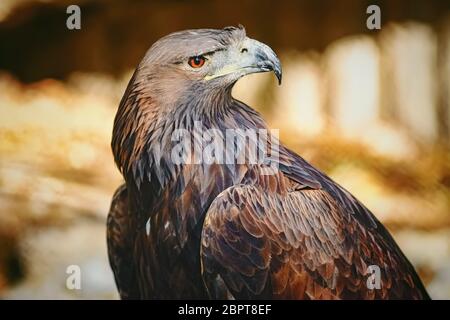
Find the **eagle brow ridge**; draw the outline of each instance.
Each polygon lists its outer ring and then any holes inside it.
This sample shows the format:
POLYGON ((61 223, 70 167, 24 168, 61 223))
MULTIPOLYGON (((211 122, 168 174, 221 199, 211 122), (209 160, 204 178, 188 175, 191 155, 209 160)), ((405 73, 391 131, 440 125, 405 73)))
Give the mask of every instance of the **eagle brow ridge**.
MULTIPOLYGON (((219 48, 212 50, 209 51, 204 53, 200 53, 194 56, 210 56, 217 52, 225 51, 226 49, 223 47, 219 47, 219 48)), ((184 63, 184 59, 183 61, 178 60, 173 63, 178 65, 184 63)))

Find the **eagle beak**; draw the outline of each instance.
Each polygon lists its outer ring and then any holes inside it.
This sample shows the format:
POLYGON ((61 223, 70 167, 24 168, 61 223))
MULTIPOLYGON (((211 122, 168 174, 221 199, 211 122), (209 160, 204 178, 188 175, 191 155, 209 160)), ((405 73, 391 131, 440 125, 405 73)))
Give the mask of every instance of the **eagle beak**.
POLYGON ((244 57, 243 60, 245 64, 244 67, 245 69, 249 69, 249 73, 260 72, 264 72, 273 71, 278 80, 279 84, 281 84, 282 76, 282 72, 281 63, 279 59, 275 53, 270 47, 265 44, 255 40, 249 38, 245 40, 241 49, 241 55, 248 55, 248 57, 244 57), (256 70, 253 71, 254 67, 256 70))
POLYGON ((278 80, 279 84, 281 84, 282 76, 282 72, 280 60, 272 49, 264 43, 248 38, 246 38, 237 49, 232 50, 229 56, 227 56, 224 65, 213 73, 205 76, 204 79, 208 81, 208 80, 231 75, 231 79, 236 80, 248 74, 273 71, 278 80))

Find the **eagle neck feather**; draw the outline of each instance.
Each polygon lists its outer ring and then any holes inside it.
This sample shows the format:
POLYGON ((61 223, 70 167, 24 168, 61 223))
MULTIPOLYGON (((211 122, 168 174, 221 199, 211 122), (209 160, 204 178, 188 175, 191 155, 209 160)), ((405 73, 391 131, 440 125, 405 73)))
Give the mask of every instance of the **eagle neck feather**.
POLYGON ((148 190, 143 185, 151 185, 152 192, 160 193, 170 182, 175 180, 183 169, 183 165, 176 165, 169 158, 173 144, 172 135, 176 129, 183 129, 191 131, 197 121, 201 123, 204 129, 223 127, 224 120, 234 118, 230 113, 238 102, 232 98, 231 93, 232 86, 215 90, 206 90, 199 88, 189 91, 170 106, 161 98, 155 99, 153 95, 142 89, 142 84, 134 79, 134 75, 128 89, 121 102, 115 120, 113 132, 112 147, 116 162, 126 181, 127 185, 135 190, 137 194, 148 194, 148 190))

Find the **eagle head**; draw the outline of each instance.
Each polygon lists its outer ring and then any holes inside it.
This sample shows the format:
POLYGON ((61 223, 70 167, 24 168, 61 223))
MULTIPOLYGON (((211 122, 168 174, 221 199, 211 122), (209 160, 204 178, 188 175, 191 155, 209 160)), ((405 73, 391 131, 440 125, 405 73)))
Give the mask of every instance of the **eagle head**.
POLYGON ((202 29, 188 30, 172 33, 156 41, 147 52, 132 77, 120 104, 115 120, 113 132, 112 147, 116 162, 122 173, 133 171, 133 177, 142 175, 143 169, 156 161, 152 147, 163 141, 163 138, 169 136, 169 129, 178 124, 177 119, 192 119, 206 116, 214 120, 218 112, 223 112, 232 101, 231 89, 238 79, 252 73, 273 71, 281 84, 282 73, 280 60, 269 46, 246 36, 245 29, 241 26, 221 29, 202 29), (150 154, 150 160, 143 161, 142 156, 146 152, 150 154))
POLYGON ((148 76, 158 78, 167 89, 167 86, 174 87, 168 83, 176 83, 178 88, 189 89, 204 92, 210 89, 230 88, 238 79, 248 74, 273 71, 281 84, 282 73, 280 60, 271 48, 265 44, 250 38, 246 36, 245 29, 241 27, 227 27, 223 29, 207 29, 187 30, 170 34, 157 41, 148 51, 141 63, 141 68, 147 71, 148 76))

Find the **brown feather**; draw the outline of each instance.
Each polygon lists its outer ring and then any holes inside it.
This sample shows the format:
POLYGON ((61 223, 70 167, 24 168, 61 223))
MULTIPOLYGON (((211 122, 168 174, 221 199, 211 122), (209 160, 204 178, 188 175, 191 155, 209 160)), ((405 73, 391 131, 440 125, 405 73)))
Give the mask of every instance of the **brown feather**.
MULTIPOLYGON (((200 122, 201 130, 216 129, 225 138, 227 129, 267 129, 266 124, 257 112, 230 96, 235 79, 229 83, 216 81, 214 85, 193 73, 186 72, 180 65, 189 58, 201 53, 224 51, 246 40, 245 29, 229 27, 221 30, 203 29, 174 33, 157 41, 149 50, 133 75, 122 99, 115 119, 111 144, 115 161, 126 182, 114 195, 107 223, 108 254, 121 298, 208 298, 325 299, 427 299, 428 295, 415 271, 390 235, 373 214, 348 192, 292 151, 268 138, 267 145, 279 148, 279 159, 271 159, 278 169, 273 175, 266 175, 267 166, 248 162, 227 164, 188 163, 176 164, 170 156, 175 144, 171 137, 177 129, 194 131, 196 122, 200 122), (381 268, 382 289, 370 290, 366 285, 368 265, 377 265, 381 268)), ((194 147, 186 151, 188 157, 193 158, 194 147)))

